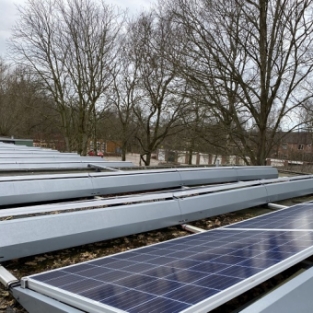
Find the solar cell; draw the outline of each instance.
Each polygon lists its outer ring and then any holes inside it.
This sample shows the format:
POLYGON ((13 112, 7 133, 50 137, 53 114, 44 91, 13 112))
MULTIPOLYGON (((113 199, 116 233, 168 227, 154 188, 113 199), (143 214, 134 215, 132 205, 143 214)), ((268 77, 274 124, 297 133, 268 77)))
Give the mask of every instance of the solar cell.
POLYGON ((225 227, 227 228, 238 229, 238 228, 251 229, 273 229, 307 230, 313 230, 313 203, 311 202, 304 204, 299 204, 288 208, 273 212, 263 215, 244 221, 234 224, 225 227))
POLYGON ((181 238, 80 264, 24 278, 28 287, 54 297, 83 310, 88 308, 88 312, 174 313, 179 312, 207 312, 230 299, 307 257, 313 253, 313 232, 307 231, 281 231, 230 229, 223 228, 189 236, 188 238, 181 238))

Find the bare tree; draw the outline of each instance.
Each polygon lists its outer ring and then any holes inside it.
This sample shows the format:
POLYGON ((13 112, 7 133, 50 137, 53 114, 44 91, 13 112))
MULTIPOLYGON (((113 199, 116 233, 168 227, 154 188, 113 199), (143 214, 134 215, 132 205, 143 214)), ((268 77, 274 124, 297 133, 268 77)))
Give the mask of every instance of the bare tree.
POLYGON ((20 61, 28 65, 38 77, 40 81, 44 82, 47 89, 53 97, 59 114, 61 118, 61 126, 68 149, 72 149, 74 141, 78 152, 86 155, 87 141, 91 134, 97 105, 112 82, 111 72, 116 54, 116 48, 115 44, 119 33, 120 25, 117 21, 117 16, 111 8, 103 2, 99 3, 91 0, 28 0, 26 6, 20 8, 20 19, 14 29, 12 43, 13 50, 20 61))
POLYGON ((26 68, 15 68, 2 60, 0 60, 0 136, 7 136, 34 137, 41 133, 46 129, 49 129, 49 133, 51 132, 50 123, 55 123, 56 120, 53 115, 53 103, 48 95, 42 90, 42 86, 35 81, 32 75, 29 74, 26 68))
POLYGON ((10 95, 10 90, 12 86, 12 80, 14 80, 9 65, 2 60, 0 60, 0 136, 7 136, 12 135, 12 133, 19 124, 19 114, 20 110, 19 106, 15 106, 10 95))
POLYGON ((131 26, 130 40, 133 44, 132 53, 133 62, 136 66, 138 81, 137 87, 139 95, 140 102, 134 106, 134 110, 139 128, 136 137, 139 142, 141 149, 141 159, 145 165, 150 165, 151 154, 162 142, 171 133, 170 130, 177 126, 177 122, 182 108, 185 104, 185 100, 182 92, 185 87, 184 82, 176 76, 175 64, 169 59, 170 51, 175 41, 171 28, 171 20, 157 16, 154 12, 142 14, 131 26))
POLYGON ((132 38, 127 36, 126 32, 118 58, 117 66, 113 75, 114 81, 112 88, 111 97, 108 104, 113 104, 114 110, 118 118, 119 126, 115 131, 115 135, 119 140, 121 144, 122 155, 121 156, 122 160, 125 161, 126 157, 127 148, 130 141, 134 136, 138 127, 135 122, 134 107, 139 103, 141 95, 138 86, 138 71, 139 59, 132 57, 133 43, 130 39, 132 38))
POLYGON ((228 140, 235 146, 247 163, 263 165, 268 155, 276 142, 275 134, 283 126, 287 116, 292 116, 294 109, 312 97, 312 89, 309 84, 313 66, 311 50, 313 25, 312 13, 313 0, 229 0, 177 0, 167 2, 167 8, 174 13, 176 24, 184 33, 187 41, 181 51, 185 61, 180 63, 182 73, 197 92, 197 98, 208 111, 210 115, 218 120, 228 135, 228 140), (275 121, 271 118, 275 114, 275 121))

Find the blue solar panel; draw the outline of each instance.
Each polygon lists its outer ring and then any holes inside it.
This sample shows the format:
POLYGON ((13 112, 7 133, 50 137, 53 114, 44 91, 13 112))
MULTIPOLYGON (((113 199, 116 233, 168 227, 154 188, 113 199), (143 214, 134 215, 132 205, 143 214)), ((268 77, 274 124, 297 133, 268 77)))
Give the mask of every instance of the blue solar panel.
POLYGON ((306 203, 293 206, 289 208, 270 213, 257 217, 241 222, 227 226, 227 228, 234 228, 257 229, 280 229, 303 230, 313 230, 313 203, 306 203))
POLYGON ((100 309, 108 306, 112 307, 112 312, 120 310, 133 313, 149 313, 154 312, 172 313, 184 311, 191 312, 197 308, 207 308, 218 299, 228 300, 228 296, 244 288, 249 289, 252 285, 268 278, 264 273, 274 268, 276 272, 282 271, 286 263, 290 265, 293 257, 297 263, 299 254, 313 249, 313 232, 307 231, 276 231, 227 229, 223 228, 177 239, 84 263, 28 277, 27 279, 32 288, 39 291, 41 287, 45 286, 44 290, 52 289, 56 297, 60 294, 67 292, 66 301, 75 305, 81 301, 95 305, 100 309))

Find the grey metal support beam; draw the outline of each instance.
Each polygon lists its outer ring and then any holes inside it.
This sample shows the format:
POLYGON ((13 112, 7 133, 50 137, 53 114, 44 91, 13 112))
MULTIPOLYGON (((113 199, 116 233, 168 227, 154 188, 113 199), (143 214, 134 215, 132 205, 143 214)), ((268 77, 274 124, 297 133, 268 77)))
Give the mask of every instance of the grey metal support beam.
POLYGON ((247 208, 264 204, 267 202, 267 194, 264 186, 260 185, 260 186, 251 187, 232 190, 226 190, 222 192, 212 193, 195 196, 191 196, 183 198, 178 198, 179 204, 182 214, 182 221, 185 223, 213 216, 227 213, 247 208))
POLYGON ((57 151, 47 150, 15 150, 0 149, 0 155, 3 156, 8 156, 12 155, 19 156, 32 156, 36 155, 40 157, 42 155, 68 155, 77 156, 77 154, 75 153, 62 153, 57 151))
POLYGON ((302 313, 311 313, 313 310, 313 302, 312 298, 313 282, 313 268, 310 268, 284 284, 278 288, 266 295, 257 301, 240 312, 243 313, 276 313, 280 312, 289 313, 293 313, 297 312, 302 313))
POLYGON ((222 167, 200 168, 194 168, 192 172, 190 169, 177 169, 180 175, 181 179, 182 185, 197 185, 215 183, 221 183, 239 181, 243 181, 261 179, 274 179, 278 178, 278 171, 272 167, 266 166, 245 166, 241 167, 222 167), (209 172, 210 173, 210 177, 206 174, 209 172))
POLYGON ((116 171, 120 171, 120 170, 107 166, 106 166, 103 164, 97 164, 89 163, 88 166, 88 168, 92 168, 97 170, 98 171, 105 170, 116 171))
POLYGON ((52 149, 36 147, 23 146, 10 144, 11 145, 5 144, 1 144, 1 141, 0 143, 0 151, 42 151, 57 152, 61 153, 60 152, 54 149, 52 149))
POLYGON ((306 175, 308 176, 303 176, 287 179, 284 181, 279 182, 269 185, 265 185, 268 195, 268 202, 275 202, 290 198, 289 194, 294 195, 291 197, 298 197, 306 195, 312 193, 313 180, 312 175, 306 175))
POLYGON ((123 167, 127 168, 131 167, 135 167, 132 162, 122 161, 113 161, 82 159, 68 160, 70 159, 62 160, 51 159, 42 160, 42 159, 35 161, 33 157, 30 159, 26 159, 15 161, 0 161, 0 172, 3 171, 7 172, 10 171, 28 171, 51 170, 82 169, 87 169, 90 164, 101 167, 106 168, 123 167))
POLYGON ((21 218, 16 220, 0 221, 0 262, 12 259, 75 246, 128 235, 179 224, 181 216, 179 207, 177 201, 173 200, 162 201, 142 203, 135 205, 130 205, 116 206, 79 212, 39 216, 30 218, 21 218))
POLYGON ((77 159, 81 158, 81 156, 77 154, 67 153, 57 153, 45 152, 47 153, 39 152, 41 153, 36 152, 32 152, 26 153, 27 152, 11 153, 1 153, 0 151, 0 160, 6 160, 8 159, 14 161, 12 160, 29 159, 35 159, 58 158, 66 159, 70 158, 71 159, 77 159))
POLYGON ((157 194, 135 195, 126 197, 126 196, 119 197, 106 199, 102 197, 96 196, 91 200, 73 201, 64 203, 48 204, 30 206, 22 207, 18 207, 0 210, 0 217, 1 219, 16 217, 16 218, 51 213, 55 212, 72 211, 76 210, 77 211, 85 209, 106 207, 113 206, 120 206, 126 204, 130 205, 138 203, 150 202, 155 201, 160 201, 168 199, 173 199, 172 193, 155 193, 157 194))
POLYGON ((58 301, 28 289, 26 289, 19 287, 15 287, 11 289, 11 293, 16 300, 30 313, 83 313, 83 311, 77 309, 62 303, 58 301))
MULTIPOLYGON (((228 168, 209 168, 158 170, 148 170, 138 171, 77 174, 34 175, 7 177, 0 177, 0 205, 11 205, 23 203, 29 203, 86 197, 92 197, 98 195, 114 194, 162 189, 175 188, 185 185, 196 185, 226 182, 231 182, 242 180, 242 176, 246 179, 255 179, 264 178, 260 174, 258 166, 248 170, 245 168, 230 167, 228 168), (240 176, 241 171, 245 173, 240 176)), ((277 170, 270 167, 264 167, 264 173, 265 177, 271 176, 273 178, 278 176, 277 170)))
POLYGON ((161 192, 149 194, 137 194, 106 199, 105 197, 95 196, 92 200, 70 201, 72 202, 37 205, 22 207, 17 207, 0 210, 0 218, 4 219, 5 218, 19 217, 23 216, 45 214, 53 212, 71 211, 91 208, 104 206, 103 207, 123 205, 126 203, 130 205, 132 204, 156 201, 163 201, 167 199, 182 198, 198 195, 203 195, 244 188, 263 185, 261 181, 253 181, 249 182, 244 182, 228 184, 223 185, 192 188, 184 188, 180 191, 175 191, 161 192))

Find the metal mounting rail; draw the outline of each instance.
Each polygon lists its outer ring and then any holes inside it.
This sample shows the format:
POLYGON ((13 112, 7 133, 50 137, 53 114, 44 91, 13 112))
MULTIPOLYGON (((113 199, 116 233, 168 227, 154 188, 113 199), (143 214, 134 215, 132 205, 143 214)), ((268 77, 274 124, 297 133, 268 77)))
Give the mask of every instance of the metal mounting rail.
POLYGON ((104 207, 114 206, 127 204, 130 205, 152 201, 157 201, 169 199, 173 199, 173 191, 168 193, 146 194, 142 194, 130 196, 123 196, 115 198, 99 199, 76 201, 65 203, 47 204, 13 208, 0 210, 0 219, 10 218, 25 217, 30 215, 32 216, 36 215, 52 213, 56 212, 60 213, 66 211, 77 211, 87 209, 98 209, 104 207))
POLYGON ((0 142, 0 151, 46 151, 55 152, 59 152, 58 150, 45 148, 35 147, 22 146, 18 145, 8 144, 4 144, 0 142))
MULTIPOLYGON (((36 153, 32 154, 32 153, 25 154, 25 156, 22 152, 21 154, 0 154, 0 160, 4 161, 9 159, 11 161, 15 161, 26 159, 38 159, 38 162, 41 158, 43 160, 51 158, 52 159, 62 159, 66 160, 71 159, 75 160, 83 157, 77 154, 49 153, 42 153, 40 154, 36 153)), ((100 157, 85 157, 83 158, 88 158, 91 160, 95 158, 99 158, 100 160, 100 157)))
MULTIPOLYGON (((165 227, 182 224, 212 216, 272 202, 277 196, 282 199, 313 193, 313 177, 301 180, 297 179, 285 181, 279 180, 270 182, 264 181, 240 188, 225 188, 219 187, 196 188, 180 192, 165 193, 161 195, 155 194, 146 196, 145 200, 134 197, 119 199, 99 200, 88 210, 83 210, 58 214, 52 214, 29 217, 22 217, 18 219, 0 221, 0 261, 3 261, 75 246, 119 237, 165 227), (283 193, 279 191, 287 190, 283 193)), ((82 204, 77 203, 77 209, 82 204)))
MULTIPOLYGON (((53 155, 57 154, 61 155, 66 154, 55 150, 28 150, 22 149, 24 150, 18 149, 13 150, 5 149, 1 149, 0 147, 0 155, 6 156, 9 155, 18 155, 16 156, 23 155, 30 155, 28 154, 35 155, 41 155, 48 154, 53 155)), ((71 153, 73 155, 78 155, 75 153, 71 153)), ((69 153, 65 153, 68 154, 70 154, 69 153)))
POLYGON ((0 177, 0 206, 17 204, 59 200, 64 199, 70 199, 102 195, 172 188, 187 185, 195 185, 250 180, 261 178, 276 178, 278 175, 277 169, 270 167, 225 167, 223 168, 194 168, 155 170, 146 170, 140 171, 70 174, 36 175, 0 177))
POLYGON ((49 155, 53 156, 54 155, 68 155, 77 156, 77 154, 75 153, 68 153, 55 151, 33 150, 10 150, 0 149, 0 155, 3 157, 11 158, 9 157, 13 156, 34 156, 49 155))
POLYGON ((82 158, 73 160, 62 160, 60 161, 55 159, 53 160, 41 160, 36 163, 33 158, 31 159, 25 159, 12 162, 4 161, 0 160, 0 171, 20 171, 51 170, 82 169, 89 169, 90 165, 99 166, 104 168, 108 167, 112 168, 117 167, 135 167, 133 163, 128 161, 106 161, 99 158, 86 160, 82 158))

